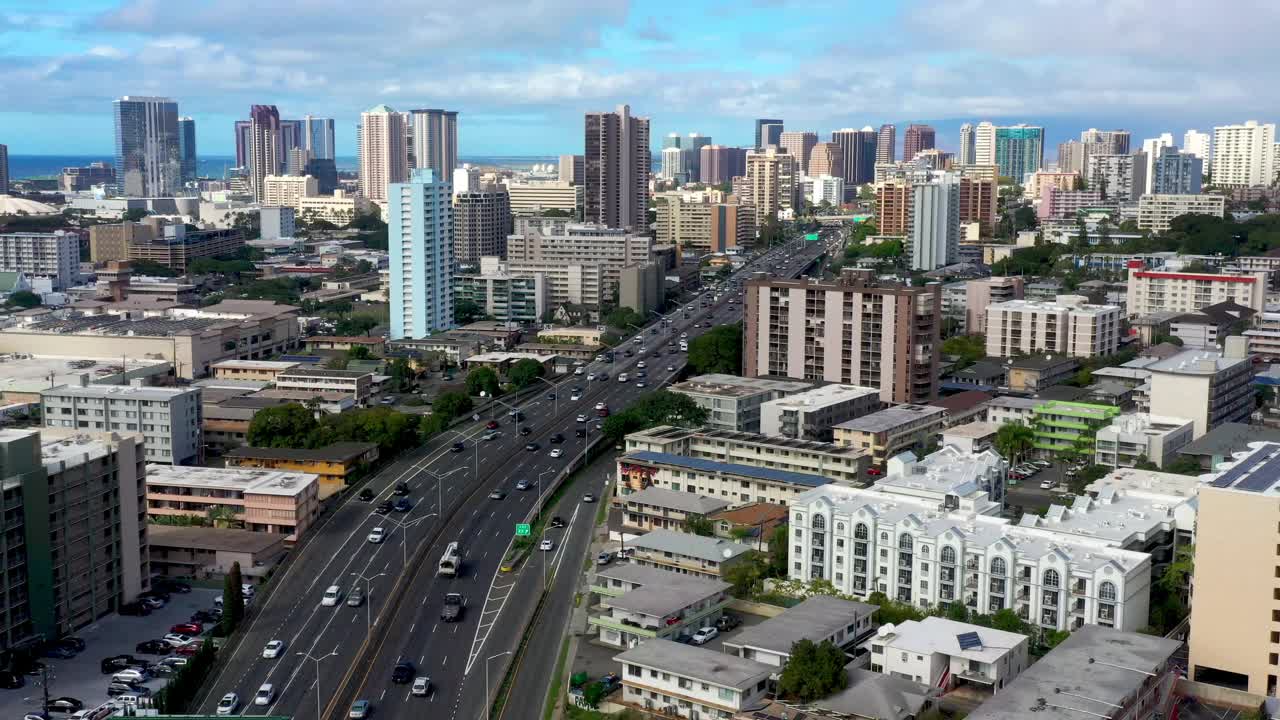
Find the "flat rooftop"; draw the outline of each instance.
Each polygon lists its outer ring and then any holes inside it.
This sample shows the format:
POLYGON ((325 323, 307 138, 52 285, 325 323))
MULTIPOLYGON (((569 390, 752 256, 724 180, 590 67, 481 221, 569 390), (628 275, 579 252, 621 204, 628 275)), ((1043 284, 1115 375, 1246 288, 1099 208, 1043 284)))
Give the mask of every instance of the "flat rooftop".
POLYGON ((906 621, 887 631, 883 625, 876 638, 884 641, 887 646, 899 650, 931 655, 939 653, 985 663, 995 663, 1010 650, 1029 640, 1026 635, 1008 632, 934 616, 929 616, 920 621, 906 621), (976 632, 980 644, 974 647, 962 647, 959 636, 976 632))
POLYGON ((1280 442, 1280 429, 1242 423, 1223 423, 1180 449, 1179 453, 1185 455, 1229 456, 1234 453, 1246 451, 1253 442, 1280 442))
POLYGON ((624 664, 631 663, 653 668, 660 668, 671 673, 730 688, 740 688, 751 687, 775 672, 777 668, 759 662, 721 653, 706 648, 678 643, 662 639, 650 639, 614 657, 616 661, 624 664))
POLYGON ((1001 426, 999 423, 977 421, 951 427, 943 431, 943 437, 951 436, 959 438, 980 439, 993 435, 998 431, 1001 426))
POLYGON ((105 398, 132 399, 167 402, 186 395, 200 395, 201 387, 181 387, 177 388, 124 385, 94 385, 84 386, 68 384, 46 389, 42 395, 67 395, 84 398, 105 398))
POLYGON ((625 496, 623 500, 629 505, 633 503, 646 505, 688 513, 707 515, 732 505, 729 501, 671 489, 654 486, 625 496))
POLYGON ((149 464, 147 468, 147 487, 174 487, 241 492, 247 494, 261 494, 293 497, 303 492, 307 487, 317 482, 318 476, 314 474, 273 470, 234 468, 214 468, 149 464))
POLYGON ((1270 442, 1251 443, 1246 453, 1235 453, 1233 461, 1225 461, 1216 468, 1218 472, 1208 479, 1208 485, 1215 489, 1254 493, 1272 496, 1280 495, 1280 443, 1270 442))
POLYGON ((811 487, 824 485, 833 481, 823 476, 747 465, 723 462, 699 458, 693 458, 666 453, 649 451, 637 451, 623 455, 622 461, 631 460, 711 473, 759 479, 811 487))
MULTIPOLYGON (((777 653, 789 654, 793 643, 806 638, 818 642, 833 635, 842 629, 855 625, 858 619, 872 614, 877 608, 869 604, 823 595, 814 595, 778 615, 746 629, 731 641, 726 641, 725 645, 763 649, 777 653)), ((854 639, 855 632, 850 631, 849 640, 854 639)))
POLYGON ((706 537, 663 529, 658 529, 637 537, 631 541, 631 546, 637 549, 671 553, 719 563, 736 557, 751 550, 751 548, 728 540, 706 537))
POLYGON ((1036 406, 1041 405, 1041 401, 1031 398, 1026 398, 1014 396, 998 396, 986 402, 989 408, 1003 408, 1013 410, 1033 411, 1036 406))
POLYGON ((1210 350, 1190 349, 1176 354, 1148 365, 1147 369, 1153 373, 1165 373, 1189 375, 1211 375, 1243 363, 1247 363, 1251 361, 1248 357, 1236 358, 1225 357, 1221 352, 1210 350))
POLYGON ((889 459, 886 474, 875 483, 889 492, 898 492, 914 495, 956 495, 964 497, 987 492, 984 487, 990 479, 1005 472, 1006 465, 1002 457, 989 449, 978 453, 968 453, 952 445, 945 445, 937 451, 917 460, 913 452, 904 453, 889 459))
POLYGON ((282 534, 223 528, 184 526, 176 526, 154 523, 149 523, 147 527, 149 541, 152 547, 171 547, 258 554, 281 546, 287 536, 282 534))
POLYGON ((804 452, 857 458, 867 454, 861 449, 824 442, 790 438, 730 430, 705 428, 695 429, 672 426, 658 426, 650 429, 629 434, 627 438, 663 440, 693 437, 705 440, 722 441, 728 444, 763 445, 804 452))
POLYGON ((1011 300, 990 305, 989 308, 1012 311, 1053 313, 1062 312, 1070 312, 1094 315, 1112 312, 1118 312, 1121 308, 1116 305, 1098 305, 1085 302, 1063 302, 1060 298, 1076 296, 1058 296, 1057 300, 1052 301, 1034 300, 1011 300))
POLYGON ((796 380, 782 380, 770 378, 753 378, 722 374, 707 374, 694 377, 671 386, 669 389, 673 391, 722 397, 740 398, 765 393, 795 393, 804 391, 813 387, 813 383, 796 380))
POLYGON ((830 384, 792 394, 785 397, 769 401, 770 406, 779 408, 795 410, 812 410, 851 401, 868 396, 879 396, 880 389, 853 385, 830 384))
POLYGON ((1203 483, 1199 476, 1178 474, 1132 468, 1119 468, 1086 486, 1086 493, 1093 495, 1108 487, 1123 491, 1186 498, 1194 497, 1203 483))
POLYGON ((1178 496, 1165 496, 1133 490, 1125 490, 1114 487, 1100 487, 1096 497, 1086 495, 1076 496, 1070 506, 1052 504, 1043 517, 1030 513, 1024 514, 1019 522, 1020 527, 1040 528, 1081 537, 1100 539, 1122 547, 1141 542, 1158 534, 1163 528, 1177 525, 1176 509, 1189 499, 1178 496))
POLYGON ((127 373, 129 378, 133 378, 168 374, 170 367, 169 361, 143 358, 89 358, 12 353, 0 355, 0 392, 38 392, 54 385, 77 384, 81 375, 88 375, 91 383, 121 383, 123 373, 127 373))
POLYGON ((940 417, 946 410, 941 407, 926 405, 905 404, 895 406, 858 418, 838 424, 835 428, 858 432, 866 432, 875 433, 888 431, 906 424, 935 416, 940 417))
POLYGON ((619 596, 602 600, 605 605, 629 612, 661 618, 676 614, 688 607, 708 598, 727 591, 732 586, 726 582, 683 575, 667 571, 657 570, 668 578, 663 582, 648 582, 619 596))
POLYGON ((67 467, 74 467, 89 461, 107 457, 112 451, 111 440, 117 437, 114 433, 90 433, 48 428, 38 429, 12 429, 0 430, 0 439, 9 439, 38 433, 40 437, 42 462, 49 472, 56 472, 67 467))
POLYGON ((213 370, 220 369, 263 370, 286 370, 299 364, 295 362, 256 360, 225 360, 214 363, 210 366, 213 370))
POLYGON ((312 449, 237 447, 225 451, 224 457, 260 459, 276 459, 310 461, 345 462, 361 456, 377 448, 376 443, 356 442, 339 442, 320 448, 312 449))
POLYGON ((358 371, 338 370, 323 368, 298 366, 280 373, 278 379, 282 380, 292 378, 320 378, 343 379, 360 379, 373 373, 358 371))
POLYGON ((969 720, 1025 720, 1032 717, 1042 720, 1078 720, 1089 717, 1108 717, 1126 700, 1132 698, 1149 680, 1147 673, 1155 672, 1167 662, 1182 643, 1161 637, 1120 631, 1090 623, 1072 632, 1068 638, 968 715, 969 720), (1130 668, 1142 671, 1123 670, 1118 668, 1130 668))

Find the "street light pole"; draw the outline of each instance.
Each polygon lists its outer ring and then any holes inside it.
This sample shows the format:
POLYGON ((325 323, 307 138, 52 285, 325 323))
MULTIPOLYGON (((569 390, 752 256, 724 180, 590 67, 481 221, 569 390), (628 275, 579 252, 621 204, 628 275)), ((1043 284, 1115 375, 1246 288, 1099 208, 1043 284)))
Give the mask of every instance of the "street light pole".
POLYGON ((370 633, 371 631, 372 580, 385 575, 385 572, 367 577, 360 573, 352 571, 350 574, 359 580, 363 580, 366 584, 366 597, 365 601, 367 621, 367 629, 370 633))
POLYGON ((322 660, 338 655, 336 647, 334 651, 326 655, 315 657, 308 653, 301 652, 297 652, 296 655, 315 661, 316 673, 316 700, 317 720, 322 720, 320 677, 319 667, 322 660))
POLYGON ((547 384, 552 388, 554 399, 553 411, 558 417, 558 401, 560 394, 558 391, 558 386, 554 383, 541 377, 534 378, 547 384))
POLYGON ((485 661, 485 667, 486 689, 484 703, 482 710, 486 719, 491 710, 490 699, 490 694, 491 690, 490 686, 489 665, 491 660, 507 655, 512 655, 513 651, 505 651, 489 657, 485 661))
POLYGON ((535 517, 535 522, 540 520, 541 514, 543 510, 544 492, 545 489, 543 484, 542 479, 546 474, 557 472, 554 468, 541 472, 538 477, 539 495, 538 508, 535 517))
MULTIPOLYGON (((443 514, 443 508, 442 491, 443 479, 450 475, 465 469, 466 468, 457 468, 442 474, 423 469, 423 472, 431 476, 437 480, 438 496, 438 513, 443 514)), ((478 463, 477 465, 477 477, 478 475, 478 463)))

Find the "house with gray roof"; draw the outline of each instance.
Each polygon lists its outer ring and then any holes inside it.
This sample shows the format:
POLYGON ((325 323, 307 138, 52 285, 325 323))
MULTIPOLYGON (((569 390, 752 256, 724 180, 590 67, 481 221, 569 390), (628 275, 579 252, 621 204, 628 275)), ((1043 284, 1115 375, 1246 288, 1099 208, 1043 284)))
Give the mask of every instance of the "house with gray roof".
POLYGON ((622 666, 621 677, 622 683, 621 702, 639 709, 681 717, 719 718, 730 717, 735 713, 764 707, 769 678, 774 670, 772 666, 703 648, 655 638, 640 644, 614 657, 622 666))
POLYGON ((817 644, 828 640, 841 647, 856 643, 874 631, 872 619, 876 606, 826 595, 814 595, 778 615, 746 629, 733 638, 724 640, 725 650, 747 659, 756 660, 780 668, 788 661, 793 644, 801 640, 809 640, 817 644))
POLYGON ((630 564, 617 564, 597 570, 590 589, 600 597, 599 604, 589 610, 588 625, 596 631, 601 643, 624 649, 654 638, 673 639, 681 635, 690 635, 698 628, 715 623, 731 599, 728 594, 729 584, 722 581, 673 573, 656 568, 630 564))
POLYGON ((657 529, 669 529, 686 532, 685 523, 690 516, 708 516, 734 504, 726 499, 708 497, 694 493, 654 486, 617 499, 623 510, 622 522, 625 527, 646 531, 657 529))
POLYGON ((740 561, 751 548, 725 539, 681 533, 669 530, 655 530, 629 541, 628 545, 634 552, 630 555, 631 563, 677 573, 719 579, 728 568, 740 561))

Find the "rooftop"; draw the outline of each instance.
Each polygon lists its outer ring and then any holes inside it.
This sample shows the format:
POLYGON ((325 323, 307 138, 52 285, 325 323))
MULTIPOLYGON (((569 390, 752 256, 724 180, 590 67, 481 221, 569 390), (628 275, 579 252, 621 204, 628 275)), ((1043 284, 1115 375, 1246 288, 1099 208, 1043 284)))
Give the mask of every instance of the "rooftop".
MULTIPOLYGON (((275 459, 332 462, 346 462, 359 457, 378 447, 375 443, 357 442, 338 442, 322 448, 310 449, 244 447, 238 447, 227 450, 224 457, 260 459, 275 459)), ((271 399, 270 404, 276 404, 277 400, 271 399)))
POLYGON ((749 547, 723 539, 712 538, 660 529, 651 531, 632 540, 631 545, 637 549, 671 553, 717 563, 734 558, 750 550, 749 547))
POLYGON ((71 395, 83 398, 125 398, 154 401, 168 402, 185 395, 198 395, 202 392, 200 387, 183 387, 179 388, 138 386, 134 385, 92 385, 84 386, 68 384, 54 387, 42 391, 42 396, 50 396, 71 395))
POLYGON ((648 568, 641 568, 667 576, 659 581, 653 578, 645 580, 631 580, 631 582, 640 582, 640 586, 621 595, 603 601, 607 606, 644 615, 661 618, 673 615, 705 599, 725 592, 731 587, 729 583, 648 568))
POLYGON ((300 495, 307 487, 316 483, 318 476, 314 474, 271 470, 232 468, 214 468, 149 464, 147 468, 147 483, 149 490, 159 486, 227 490, 249 494, 288 496, 300 495))
POLYGON ((472 355, 466 359, 466 363, 500 363, 515 362, 524 359, 532 359, 540 362, 544 362, 555 356, 551 354, 545 354, 521 352, 509 352, 496 351, 472 355))
POLYGON ((337 370, 315 367, 308 367, 298 366, 280 373, 277 379, 284 380, 290 378, 334 378, 357 379, 372 375, 372 373, 359 371, 337 370))
POLYGON ((1224 356, 1222 352, 1211 350, 1189 349, 1153 363, 1146 367, 1153 373, 1165 373, 1187 375, 1211 375, 1243 363, 1251 362, 1248 357, 1233 358, 1224 356))
POLYGON ((1181 643, 1161 637, 1120 631, 1089 623, 1072 632, 1068 638, 1015 678, 1001 691, 987 700, 968 716, 969 720, 1024 720, 1029 717, 1045 720, 1079 720, 1083 717, 1108 717, 1127 700, 1131 700, 1148 681, 1148 673, 1156 672, 1168 661, 1181 643))
POLYGON ((622 462, 632 461, 645 462, 721 474, 737 476, 812 487, 831 483, 830 479, 818 475, 751 466, 650 451, 637 451, 626 454, 621 458, 622 462))
POLYGON ((1076 359, 1065 355, 1035 355, 1027 357, 1013 358, 1008 362, 1011 369, 1036 370, 1041 371, 1066 365, 1073 367, 1078 364, 1076 359))
POLYGON ((992 399, 992 394, 977 390, 968 390, 940 398, 930 404, 942 408, 951 413, 962 412, 983 404, 992 399))
POLYGON ((930 405, 924 405, 905 404, 895 406, 838 424, 834 428, 858 432, 867 432, 876 433, 891 430, 905 424, 936 416, 940 416, 945 412, 944 408, 930 405))
POLYGON ((821 408, 869 396, 879 396, 880 389, 853 385, 830 384, 792 394, 768 402, 771 407, 793 410, 803 410, 821 408))
POLYGON ((959 657, 984 663, 995 663, 1008 651, 1029 640, 1026 635, 956 621, 942 617, 930 616, 920 621, 908 620, 898 625, 886 624, 879 628, 876 638, 884 640, 886 645, 898 650, 930 655, 938 653, 959 657), (963 647, 959 636, 975 632, 979 645, 963 647))
MULTIPOLYGON (((57 472, 65 468, 77 466, 89 461, 105 457, 113 451, 112 445, 120 436, 114 433, 89 432, 76 432, 72 430, 57 430, 50 428, 38 429, 8 429, 0 430, 0 440, 6 441, 32 434, 39 434, 42 461, 49 472, 57 472)), ((141 443, 141 436, 136 436, 141 443)))
POLYGON ((626 495, 624 499, 627 505, 635 503, 676 510, 681 512, 705 515, 715 512, 731 505, 730 501, 703 496, 697 494, 653 486, 636 493, 626 495))
POLYGON ((778 615, 746 629, 726 645, 761 649, 779 653, 789 654, 793 644, 803 638, 817 642, 831 637, 840 630, 855 624, 858 619, 872 614, 877 608, 871 605, 824 595, 814 595, 778 615))
POLYGON ((11 353, 0 355, 0 392, 38 392, 54 385, 77 384, 81 375, 88 375, 91 383, 120 383, 122 371, 126 371, 130 378, 153 375, 163 375, 168 373, 170 366, 169 361, 144 358, 88 358, 11 353))
POLYGON ((694 377, 669 387, 671 391, 726 397, 741 398, 763 393, 795 393, 804 391, 813 387, 812 383, 806 381, 788 380, 760 377, 752 378, 723 374, 707 374, 694 377))
POLYGON ((770 525, 785 521, 788 515, 788 510, 786 506, 781 504, 762 502, 755 502, 722 510, 709 516, 714 521, 725 521, 737 525, 751 526, 770 525))
POLYGON ((1147 413, 1127 413, 1116 416, 1105 430, 1124 435, 1142 435, 1154 437, 1162 436, 1193 424, 1193 420, 1185 418, 1158 416, 1147 413))
POLYGON ((758 720, 809 720, 814 717, 803 712, 811 707, 833 713, 841 713, 836 717, 871 718, 878 720, 906 720, 920 716, 926 702, 940 693, 938 689, 910 680, 854 667, 852 663, 844 668, 849 680, 845 689, 800 708, 792 708, 776 700, 752 716, 758 720))
POLYGON ((943 431, 944 438, 947 436, 961 438, 980 439, 996 434, 1001 426, 999 423, 979 422, 971 422, 955 426, 943 431))
POLYGON ((1015 396, 999 396, 992 399, 988 402, 988 407, 1014 409, 1028 411, 1034 410, 1035 407, 1041 404, 1041 401, 1031 398, 1026 398, 1015 396))
POLYGON ((996 361, 980 360, 966 368, 952 372, 952 377, 969 377, 982 380, 989 380, 994 378, 998 378, 1006 374, 1006 370, 1002 364, 996 361))
POLYGON ((211 369, 276 370, 286 370, 299 364, 294 362, 258 360, 245 360, 231 359, 221 361, 211 364, 211 369))
POLYGON ((149 523, 147 527, 149 544, 153 547, 173 547, 255 554, 265 552, 282 545, 287 536, 283 534, 221 528, 188 526, 176 526, 154 523, 149 523))
MULTIPOLYGON (((975 453, 967 453, 952 445, 946 445, 937 451, 920 459, 908 451, 888 459, 886 474, 876 484, 877 488, 901 494, 939 499, 943 495, 966 497, 989 493, 990 481, 1005 473, 1007 466, 1003 458, 991 450, 975 453)), ((991 503, 980 503, 978 507, 986 508, 991 503)))
POLYGON ((627 438, 664 440, 679 439, 692 436, 708 440, 722 440, 729 444, 750 444, 774 446, 791 450, 855 457, 865 454, 861 449, 818 441, 797 439, 722 429, 693 429, 674 426, 658 426, 650 429, 629 434, 627 438))
POLYGON ((1223 423, 1180 449, 1179 454, 1194 456, 1230 456, 1232 453, 1246 451, 1253 442, 1280 442, 1280 429, 1264 426, 1239 423, 1223 423))
POLYGON ((752 687, 776 671, 773 666, 725 654, 701 647, 682 644, 662 639, 650 639, 614 657, 620 663, 631 663, 663 670, 678 675, 703 681, 721 686, 742 689, 752 687))
POLYGON ((1202 483, 1199 477, 1195 476, 1132 468, 1119 468, 1086 486, 1085 490, 1087 494, 1094 495, 1109 487, 1128 493, 1139 493, 1189 498, 1195 496, 1202 483))
POLYGON ((1067 312, 1097 315, 1103 313, 1118 312, 1121 308, 1115 305, 1101 305, 1089 304, 1084 296, 1068 295, 1058 295, 1055 301, 1043 301, 1019 299, 1006 301, 988 306, 988 312, 1005 310, 1012 311, 1056 313, 1057 312, 1067 312))
POLYGON ((1224 461, 1214 469, 1218 472, 1208 479, 1209 485, 1217 489, 1265 494, 1273 496, 1280 495, 1280 443, 1270 442, 1250 443, 1247 451, 1235 453, 1232 459, 1224 461))

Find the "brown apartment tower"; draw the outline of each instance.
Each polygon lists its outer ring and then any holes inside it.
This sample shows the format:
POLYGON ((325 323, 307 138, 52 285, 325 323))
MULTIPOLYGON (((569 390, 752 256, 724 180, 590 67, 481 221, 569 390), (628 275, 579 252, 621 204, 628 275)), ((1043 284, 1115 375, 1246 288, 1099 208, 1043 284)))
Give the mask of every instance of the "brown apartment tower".
POLYGON ((910 124, 904 134, 904 146, 903 159, 910 162, 919 151, 935 148, 936 134, 934 127, 926 125, 910 124))
POLYGON ((935 400, 938 392, 941 286, 935 282, 921 287, 875 284, 872 271, 847 268, 836 281, 774 280, 759 275, 747 283, 744 302, 745 322, 744 376, 769 375, 877 387, 883 402, 918 403, 935 400))
POLYGON ((651 164, 649 140, 650 125, 648 118, 631 117, 629 105, 621 105, 613 112, 598 112, 585 114, 584 220, 589 223, 599 223, 611 228, 640 228, 645 224, 651 164))

